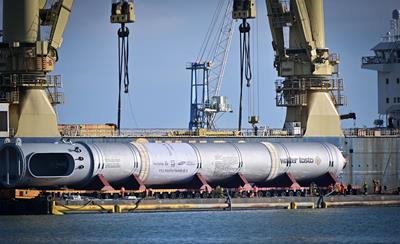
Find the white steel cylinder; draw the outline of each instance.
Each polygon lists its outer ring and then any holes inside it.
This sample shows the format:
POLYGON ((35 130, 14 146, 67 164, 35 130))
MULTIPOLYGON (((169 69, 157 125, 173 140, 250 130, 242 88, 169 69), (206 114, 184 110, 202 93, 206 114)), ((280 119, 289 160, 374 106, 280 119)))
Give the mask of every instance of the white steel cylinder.
POLYGON ((260 143, 239 143, 235 145, 239 151, 243 162, 240 171, 247 180, 252 183, 257 182, 263 182, 267 180, 271 174, 272 165, 271 160, 271 155, 268 149, 264 144, 260 143))
POLYGON ((136 150, 131 144, 127 143, 97 143, 93 144, 85 144, 90 150, 92 155, 94 168, 92 176, 103 175, 107 181, 117 183, 122 182, 128 178, 133 175, 137 175, 139 172, 140 159, 136 150))
POLYGON ((140 149, 141 161, 141 171, 139 174, 142 181, 147 185, 178 184, 190 181, 197 172, 199 162, 196 153, 190 144, 182 143, 147 143, 143 144, 135 143, 134 145, 140 149))
POLYGON ((90 154, 86 148, 79 144, 49 143, 23 143, 22 145, 8 144, 4 144, 0 150, 0 185, 7 187, 15 187, 50 186, 54 187, 68 185, 82 186, 90 181, 92 175, 93 167, 90 154))
POLYGON ((336 175, 340 174, 345 164, 345 160, 337 147, 328 143, 245 143, 241 144, 221 143, 206 144, 168 143, 99 143, 92 144, 80 143, 71 144, 65 143, 39 143, 5 144, 0 148, 0 185, 4 187, 38 186, 45 187, 70 186, 82 187, 97 175, 103 175, 107 181, 112 184, 117 183, 122 185, 132 175, 138 176, 146 186, 159 185, 172 185, 183 184, 192 180, 196 173, 200 173, 208 183, 222 185, 237 173, 241 173, 250 183, 258 183, 272 180, 285 173, 290 173, 299 182, 311 180, 330 172, 336 175))
POLYGON ((345 160, 339 150, 334 146, 328 143, 273 143, 276 151, 279 156, 280 164, 278 171, 278 175, 286 173, 291 173, 297 181, 307 180, 317 178, 329 172, 336 174, 339 174, 345 165, 345 160))
POLYGON ((199 173, 205 178, 207 182, 214 183, 218 183, 228 179, 233 176, 239 172, 243 162, 240 154, 237 147, 233 144, 227 143, 213 143, 203 144, 200 143, 196 144, 192 144, 198 154, 200 162, 200 166, 199 173))

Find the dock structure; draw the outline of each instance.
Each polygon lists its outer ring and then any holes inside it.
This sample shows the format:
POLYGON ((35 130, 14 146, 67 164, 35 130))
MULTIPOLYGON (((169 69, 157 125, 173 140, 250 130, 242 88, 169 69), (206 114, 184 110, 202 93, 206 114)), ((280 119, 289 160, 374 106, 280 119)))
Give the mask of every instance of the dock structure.
POLYGON ((319 196, 290 196, 260 197, 256 196, 250 197, 241 197, 232 198, 228 202, 223 195, 219 197, 195 198, 176 198, 176 199, 148 197, 123 196, 117 191, 102 192, 81 190, 83 191, 70 190, 48 191, 21 189, 7 190, 0 190, 0 214, 4 215, 27 214, 46 214, 59 215, 75 213, 127 213, 161 211, 192 211, 219 210, 264 209, 305 209, 359 206, 385 206, 400 205, 400 195, 351 195, 345 196, 341 195, 337 195, 324 198, 322 204, 318 205, 319 196))

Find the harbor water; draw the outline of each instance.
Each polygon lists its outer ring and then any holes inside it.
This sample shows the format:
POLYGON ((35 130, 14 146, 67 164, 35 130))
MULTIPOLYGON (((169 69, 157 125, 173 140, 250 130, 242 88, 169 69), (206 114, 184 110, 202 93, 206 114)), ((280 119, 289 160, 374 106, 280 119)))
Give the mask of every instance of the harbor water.
POLYGON ((279 210, 214 211, 192 212, 162 212, 115 214, 75 214, 60 216, 0 216, 0 237, 1 243, 183 243, 309 243, 399 243, 400 237, 400 207, 359 207, 354 208, 279 210))

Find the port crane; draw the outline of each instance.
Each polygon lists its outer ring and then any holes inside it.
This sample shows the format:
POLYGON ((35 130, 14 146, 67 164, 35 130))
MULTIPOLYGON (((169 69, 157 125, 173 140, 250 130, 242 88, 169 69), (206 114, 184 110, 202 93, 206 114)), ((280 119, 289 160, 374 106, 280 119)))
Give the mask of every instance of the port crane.
POLYGON ((336 108, 345 104, 345 97, 340 94, 343 89, 343 80, 338 78, 339 70, 339 55, 331 54, 325 44, 325 38, 323 4, 323 0, 266 0, 269 23, 273 41, 272 46, 275 52, 274 66, 282 79, 276 81, 276 106, 287 107, 286 119, 284 127, 289 131, 295 127, 300 127, 305 136, 343 136, 340 124, 340 117, 336 108))
POLYGON ((191 71, 191 97, 190 112, 189 131, 201 129, 214 129, 217 113, 233 112, 226 96, 220 96, 221 87, 232 39, 234 22, 231 16, 233 1, 228 0, 219 1, 205 38, 198 56, 195 62, 189 63, 186 68, 191 71))
MULTIPOLYGON (((60 137, 55 109, 55 105, 63 102, 63 94, 57 91, 61 86, 61 77, 49 75, 58 59, 58 50, 61 46, 63 33, 68 21, 74 0, 3 0, 3 29, 2 34, 3 40, 0 46, 0 101, 3 107, 7 104, 8 115, 6 120, 9 126, 7 135, 22 137, 60 137), (49 29, 49 35, 46 34, 49 29)), ((121 25, 118 31, 119 79, 118 122, 118 129, 120 128, 121 106, 121 91, 123 82, 125 92, 127 93, 129 84, 128 61, 129 46, 128 41, 129 31, 126 24, 134 22, 135 18, 132 1, 122 0, 113 2, 110 21, 121 25)))
POLYGON ((62 36, 72 8, 73 0, 57 0, 53 1, 37 0, 3 0, 3 39, 0 45, 0 102, 8 105, 9 123, 9 134, 20 137, 58 137, 57 117, 53 105, 62 103, 62 94, 57 91, 61 84, 60 76, 50 76, 49 73, 54 70, 54 66, 58 59, 58 50, 62 43, 62 36), (47 36, 42 28, 50 30, 47 36))

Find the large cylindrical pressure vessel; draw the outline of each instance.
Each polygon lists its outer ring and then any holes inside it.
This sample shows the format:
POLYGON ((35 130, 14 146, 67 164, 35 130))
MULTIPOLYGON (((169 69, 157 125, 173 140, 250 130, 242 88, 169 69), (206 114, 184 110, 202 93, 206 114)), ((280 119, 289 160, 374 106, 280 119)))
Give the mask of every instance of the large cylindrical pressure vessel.
POLYGON ((3 0, 3 42, 13 42, 34 43, 37 41, 39 24, 39 0, 3 0))
POLYGON ((6 143, 0 147, 0 187, 46 187, 69 186, 83 187, 97 175, 102 175, 111 184, 117 184, 124 185, 132 174, 141 179, 146 186, 159 185, 183 184, 192 180, 196 173, 200 173, 209 184, 222 184, 230 180, 232 176, 240 173, 251 183, 267 182, 288 172, 299 182, 306 182, 324 175, 329 172, 336 175, 340 174, 346 161, 337 147, 328 143, 264 143, 240 143, 236 144, 228 143, 191 144, 185 143, 65 143, 6 143))
POLYGON ((86 146, 91 153, 92 158, 93 162, 94 168, 92 176, 103 175, 107 181, 111 182, 118 183, 122 182, 128 178, 132 175, 139 175, 140 165, 141 164, 139 154, 135 147, 128 143, 101 143, 89 144, 81 143, 86 146))
POLYGON ((238 148, 234 144, 228 143, 200 143, 196 144, 191 144, 196 151, 198 155, 200 162, 200 167, 199 172, 205 178, 207 182, 214 183, 218 183, 228 179, 233 176, 239 172, 243 164, 243 160, 240 154, 238 148))
POLYGON ((79 144, 51 143, 24 143, 20 145, 19 144, 4 144, 0 149, 0 185, 7 188, 17 187, 46 186, 83 185, 89 182, 92 176, 93 167, 90 154, 86 148, 79 144))
POLYGON ((278 171, 278 175, 286 173, 291 173, 297 181, 311 180, 319 177, 329 172, 336 174, 339 174, 345 165, 345 160, 340 151, 334 146, 328 143, 273 143, 274 149, 279 156, 280 165, 278 171))
POLYGON ((184 143, 133 143, 140 153, 141 163, 141 168, 139 173, 139 177, 147 186, 151 185, 174 184, 184 183, 190 181, 197 172, 198 170, 199 162, 196 153, 190 144, 184 143))
POLYGON ((263 182, 269 179, 274 173, 272 170, 272 160, 273 158, 270 153, 266 145, 259 143, 239 143, 235 145, 240 153, 243 162, 240 171, 246 178, 249 182, 263 182))

